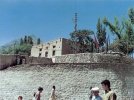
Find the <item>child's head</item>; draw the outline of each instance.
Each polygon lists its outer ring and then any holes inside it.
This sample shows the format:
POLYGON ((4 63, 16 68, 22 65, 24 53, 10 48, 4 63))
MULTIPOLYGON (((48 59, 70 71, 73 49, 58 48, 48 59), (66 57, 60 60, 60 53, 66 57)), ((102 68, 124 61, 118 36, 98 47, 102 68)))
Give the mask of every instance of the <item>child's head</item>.
POLYGON ((20 96, 19 95, 18 100, 22 100, 23 98, 24 97, 20 96))
POLYGON ((110 81, 109 80, 105 80, 101 82, 102 86, 102 87, 105 91, 110 90, 111 90, 110 87, 110 81))
POLYGON ((40 86, 38 89, 39 92, 42 92, 43 90, 42 86, 41 88, 40 86))
POLYGON ((56 87, 54 85, 53 87, 54 91, 56 87))
POLYGON ((97 87, 95 87, 91 89, 92 92, 94 96, 100 95, 99 94, 99 88, 97 87))

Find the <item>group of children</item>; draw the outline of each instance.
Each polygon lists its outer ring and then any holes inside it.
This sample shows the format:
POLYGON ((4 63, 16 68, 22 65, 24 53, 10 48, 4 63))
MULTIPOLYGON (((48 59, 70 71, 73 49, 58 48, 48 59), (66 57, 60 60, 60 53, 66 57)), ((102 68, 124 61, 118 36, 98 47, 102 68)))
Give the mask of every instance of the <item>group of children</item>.
MULTIPOLYGON (((41 100, 41 94, 43 90, 42 86, 41 88, 40 86, 38 89, 38 92, 35 92, 33 96, 34 96, 32 100, 41 100)), ((53 85, 52 90, 49 100, 56 100, 55 91, 55 85, 54 87, 53 85)), ((23 100, 23 98, 24 97, 20 96, 19 95, 18 100, 23 100)))
MULTIPOLYGON (((89 100, 116 100, 117 98, 116 94, 111 90, 110 85, 110 81, 109 80, 105 80, 101 82, 102 87, 105 92, 104 96, 101 97, 99 94, 99 89, 100 88, 96 87, 91 88, 91 93, 89 97, 89 100)), ((40 97, 41 99, 41 94, 43 90, 42 86, 41 88, 40 86, 38 89, 38 92, 34 93, 34 98, 31 100, 41 100, 40 97)), ((53 85, 52 90, 49 100, 56 100, 55 91, 55 85, 54 87, 53 85)), ((24 97, 20 96, 19 95, 18 100, 22 100, 23 98, 24 97)))

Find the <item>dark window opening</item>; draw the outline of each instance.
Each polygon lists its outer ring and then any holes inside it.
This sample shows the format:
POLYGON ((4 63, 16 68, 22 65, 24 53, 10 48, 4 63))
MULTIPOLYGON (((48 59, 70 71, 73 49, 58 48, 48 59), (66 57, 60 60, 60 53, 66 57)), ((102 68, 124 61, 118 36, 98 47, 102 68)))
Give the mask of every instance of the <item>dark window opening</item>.
POLYGON ((55 55, 55 49, 52 54, 54 57, 55 55))
POLYGON ((45 52, 45 57, 48 57, 48 52, 45 52))
POLYGON ((41 53, 39 53, 39 57, 41 57, 41 53))
POLYGON ((54 49, 56 46, 53 46, 54 49))
POLYGON ((39 51, 42 51, 42 48, 40 48, 39 51))

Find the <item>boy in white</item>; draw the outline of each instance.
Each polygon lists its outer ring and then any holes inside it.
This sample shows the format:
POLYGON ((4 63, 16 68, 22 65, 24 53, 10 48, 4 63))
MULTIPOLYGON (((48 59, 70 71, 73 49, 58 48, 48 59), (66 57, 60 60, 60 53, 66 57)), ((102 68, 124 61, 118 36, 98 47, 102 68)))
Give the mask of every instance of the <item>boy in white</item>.
POLYGON ((90 100, 102 100, 102 99, 99 95, 99 88, 97 87, 92 88, 91 90, 93 93, 92 99, 90 100))

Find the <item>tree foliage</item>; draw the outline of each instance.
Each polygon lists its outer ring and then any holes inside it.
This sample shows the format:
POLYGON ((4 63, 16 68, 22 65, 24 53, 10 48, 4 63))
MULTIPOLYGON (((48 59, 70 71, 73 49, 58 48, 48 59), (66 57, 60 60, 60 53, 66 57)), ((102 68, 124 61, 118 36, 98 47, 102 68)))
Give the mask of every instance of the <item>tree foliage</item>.
POLYGON ((130 8, 128 12, 128 14, 132 24, 134 24, 134 9, 132 8, 130 8))
POLYGON ((111 45, 114 46, 111 48, 115 50, 116 47, 116 51, 118 51, 122 52, 126 54, 131 53, 133 52, 134 44, 134 27, 133 23, 134 17, 134 9, 131 8, 129 11, 128 15, 129 17, 129 19, 125 19, 119 23, 119 20, 116 18, 115 17, 114 23, 112 23, 106 18, 104 18, 103 23, 107 26, 108 26, 111 32, 117 36, 117 37, 113 43, 115 45, 111 45))
POLYGON ((34 43, 37 43, 37 39, 35 42, 32 36, 25 36, 21 38, 20 39, 19 41, 15 41, 12 43, 9 44, 11 45, 3 46, 1 50, 0 50, 2 54, 25 54, 30 55, 31 51, 31 49, 34 43))
POLYGON ((106 29, 103 25, 99 17, 97 24, 97 31, 96 35, 97 33, 97 37, 99 44, 99 46, 103 46, 104 44, 105 42, 106 44, 106 29))
POLYGON ((91 36, 94 32, 90 30, 77 30, 79 31, 75 31, 71 33, 70 32, 71 40, 72 40, 78 44, 80 45, 79 53, 80 52, 81 53, 85 52, 89 52, 90 51, 88 47, 89 47, 89 44, 90 46, 92 41, 93 41, 91 37, 91 36))
POLYGON ((37 44, 39 45, 41 42, 40 38, 37 39, 37 44))

